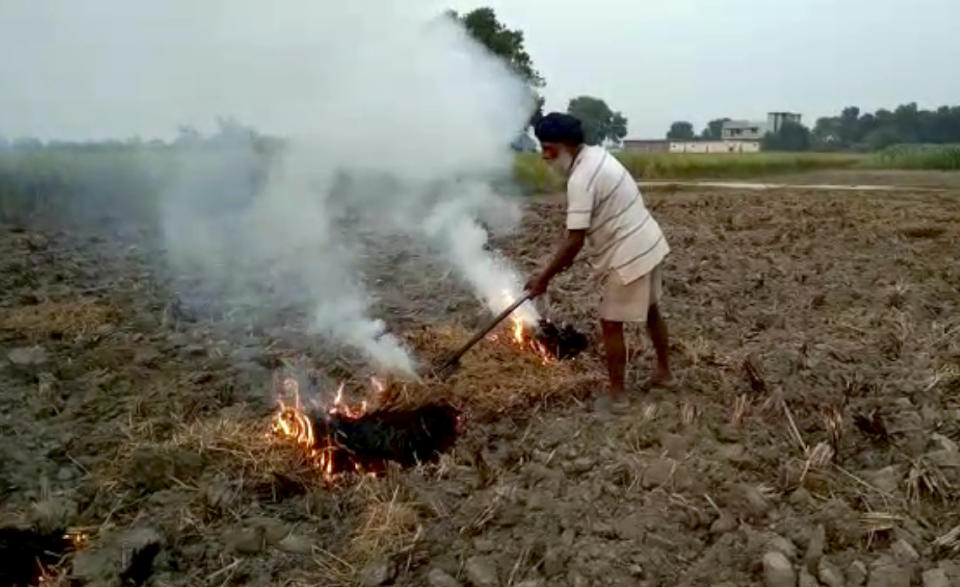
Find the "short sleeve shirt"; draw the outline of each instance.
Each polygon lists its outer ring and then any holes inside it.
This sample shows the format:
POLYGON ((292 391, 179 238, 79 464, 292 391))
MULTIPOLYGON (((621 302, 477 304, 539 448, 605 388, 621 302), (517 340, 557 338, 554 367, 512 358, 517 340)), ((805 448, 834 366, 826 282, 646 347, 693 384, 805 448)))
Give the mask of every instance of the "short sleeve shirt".
POLYGON ((605 278, 612 272, 616 272, 623 283, 629 283, 652 271, 666 256, 670 250, 659 225, 646 207, 638 186, 624 166, 604 148, 595 146, 584 146, 574 163, 567 187, 567 228, 571 230, 587 230, 586 245, 590 262, 600 278, 605 278))

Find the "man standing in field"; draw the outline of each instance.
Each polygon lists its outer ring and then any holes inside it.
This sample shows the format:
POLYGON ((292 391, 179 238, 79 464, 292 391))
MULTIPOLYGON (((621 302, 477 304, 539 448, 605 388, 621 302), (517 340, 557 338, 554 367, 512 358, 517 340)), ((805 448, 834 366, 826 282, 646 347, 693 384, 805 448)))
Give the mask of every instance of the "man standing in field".
POLYGON ((609 402, 615 408, 625 407, 624 388, 626 353, 623 331, 623 322, 645 322, 657 354, 657 367, 650 381, 651 385, 668 386, 674 381, 669 366, 667 329, 659 307, 662 291, 661 263, 670 250, 661 229, 646 207, 636 183, 622 164, 602 147, 585 145, 581 122, 568 114, 550 113, 537 124, 535 133, 542 146, 542 156, 547 163, 567 178, 566 238, 543 270, 527 282, 526 289, 537 297, 545 292, 551 279, 569 266, 585 244, 601 290, 600 316, 610 383, 610 399, 599 398, 600 406, 609 402))

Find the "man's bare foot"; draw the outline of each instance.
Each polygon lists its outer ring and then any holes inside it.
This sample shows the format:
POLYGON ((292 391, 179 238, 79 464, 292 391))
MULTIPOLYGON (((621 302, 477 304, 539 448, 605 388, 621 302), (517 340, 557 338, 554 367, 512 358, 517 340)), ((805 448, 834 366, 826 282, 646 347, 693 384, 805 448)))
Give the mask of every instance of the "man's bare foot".
POLYGON ((669 389, 674 387, 676 384, 676 380, 671 371, 660 369, 658 368, 654 373, 649 380, 649 387, 657 387, 669 389))

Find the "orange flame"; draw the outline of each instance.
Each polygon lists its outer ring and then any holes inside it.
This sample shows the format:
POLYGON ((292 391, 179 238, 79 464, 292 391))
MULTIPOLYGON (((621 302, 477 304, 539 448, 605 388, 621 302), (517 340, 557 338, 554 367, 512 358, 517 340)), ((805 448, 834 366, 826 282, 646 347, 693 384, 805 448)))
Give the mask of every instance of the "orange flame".
POLYGON ((513 330, 514 336, 514 340, 519 344, 524 344, 524 326, 521 318, 514 314, 511 318, 514 324, 513 330))
MULTIPOLYGON (((281 385, 285 397, 278 397, 278 408, 273 421, 273 430, 276 435, 294 441, 301 446, 306 456, 329 481, 336 475, 333 455, 336 449, 335 441, 327 434, 318 440, 313 420, 303 409, 299 389, 299 383, 293 378, 285 378, 281 385), (292 404, 287 402, 292 397, 292 404)), ((359 407, 351 407, 343 401, 344 384, 340 383, 332 406, 328 409, 328 413, 341 415, 346 418, 355 419, 365 415, 367 402, 363 401, 359 407)))
POLYGON ((528 328, 524 322, 522 316, 515 311, 510 317, 512 324, 512 331, 514 342, 522 348, 531 350, 540 357, 542 363, 545 365, 554 362, 555 358, 551 352, 535 337, 528 333, 528 328))

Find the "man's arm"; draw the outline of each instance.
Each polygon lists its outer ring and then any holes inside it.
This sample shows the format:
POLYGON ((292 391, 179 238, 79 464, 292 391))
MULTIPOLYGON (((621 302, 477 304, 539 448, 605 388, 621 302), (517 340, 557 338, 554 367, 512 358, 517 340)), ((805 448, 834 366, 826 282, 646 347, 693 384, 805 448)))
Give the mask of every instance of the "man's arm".
POLYGON ((570 266, 584 245, 586 229, 577 229, 568 231, 566 237, 554 254, 549 264, 536 276, 530 279, 524 288, 536 297, 545 292, 550 281, 554 276, 570 266))

